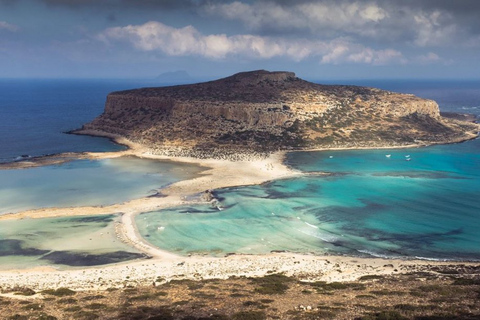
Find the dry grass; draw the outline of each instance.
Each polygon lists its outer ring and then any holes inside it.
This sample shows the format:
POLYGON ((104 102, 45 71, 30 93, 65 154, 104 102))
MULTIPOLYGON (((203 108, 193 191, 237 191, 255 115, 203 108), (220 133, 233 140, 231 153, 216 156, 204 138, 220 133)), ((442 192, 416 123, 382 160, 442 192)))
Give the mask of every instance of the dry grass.
MULTIPOLYGON (((438 273, 430 273, 426 278, 424 274, 416 274, 362 278, 360 282, 343 283, 307 282, 275 274, 260 278, 235 278, 224 280, 193 281, 189 280, 175 281, 154 287, 144 287, 115 289, 99 292, 76 292, 62 288, 19 298, 0 297, 1 319, 208 319, 243 319, 247 320, 266 319, 449 319, 480 319, 480 283, 478 275, 446 275, 438 273)), ((18 292, 31 292, 26 288, 18 288, 18 292)))

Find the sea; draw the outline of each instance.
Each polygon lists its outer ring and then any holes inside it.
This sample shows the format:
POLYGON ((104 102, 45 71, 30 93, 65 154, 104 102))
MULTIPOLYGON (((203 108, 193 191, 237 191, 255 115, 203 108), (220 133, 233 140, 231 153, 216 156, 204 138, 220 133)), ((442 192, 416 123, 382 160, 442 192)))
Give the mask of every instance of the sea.
MULTIPOLYGON (((289 153, 285 162, 293 168, 312 173, 304 177, 272 181, 261 185, 220 189, 216 193, 221 202, 220 207, 204 205, 179 207, 137 215, 136 220, 140 234, 153 245, 183 255, 191 254, 221 256, 230 253, 260 254, 274 251, 410 259, 480 261, 480 140, 472 140, 465 143, 409 149, 306 152, 289 153), (328 172, 328 176, 316 175, 317 171, 328 172)), ((66 134, 102 113, 106 95, 112 91, 160 85, 150 80, 16 80, 0 80, 0 162, 8 162, 27 157, 65 152, 114 151, 123 149, 107 139, 66 134)), ((133 158, 113 160, 83 160, 31 169, 0 170, 0 214, 52 206, 103 205, 154 194, 155 190, 170 183, 199 174, 202 169, 133 158), (109 185, 114 186, 109 192, 101 193, 109 185)), ((95 217, 59 218, 0 222, 0 264, 5 268, 50 265, 69 267, 104 264, 138 258, 141 254, 110 237, 118 214, 102 218, 95 217)), ((446 80, 357 80, 340 82, 318 81, 322 83, 360 85, 413 94, 438 101, 441 111, 480 114, 480 81, 446 80)))

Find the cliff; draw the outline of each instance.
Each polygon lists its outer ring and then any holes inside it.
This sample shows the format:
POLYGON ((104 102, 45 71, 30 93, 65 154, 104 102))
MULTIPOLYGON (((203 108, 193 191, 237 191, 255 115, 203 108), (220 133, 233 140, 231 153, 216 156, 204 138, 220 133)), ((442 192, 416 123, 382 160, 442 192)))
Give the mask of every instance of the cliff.
POLYGON ((438 106, 435 102, 410 95, 363 87, 314 84, 298 78, 291 72, 270 72, 261 70, 241 73, 219 80, 189 85, 154 88, 146 88, 115 92, 108 95, 104 113, 82 128, 83 132, 99 131, 122 136, 130 140, 144 145, 159 153, 170 153, 206 157, 229 153, 254 152, 266 153, 277 150, 343 147, 381 147, 455 142, 472 138, 479 129, 476 124, 441 117, 438 106))

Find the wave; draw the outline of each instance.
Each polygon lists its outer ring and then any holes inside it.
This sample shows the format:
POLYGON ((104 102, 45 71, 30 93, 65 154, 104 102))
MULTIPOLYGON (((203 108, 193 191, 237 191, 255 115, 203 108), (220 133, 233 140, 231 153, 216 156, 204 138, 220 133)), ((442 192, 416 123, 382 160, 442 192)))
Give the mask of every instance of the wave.
POLYGON ((318 227, 307 222, 305 222, 305 224, 313 228, 318 229, 318 227))
POLYGON ((298 231, 306 235, 314 237, 320 239, 325 242, 329 243, 333 243, 338 241, 338 238, 334 236, 327 236, 323 235, 318 232, 310 232, 299 229, 295 229, 298 231))
POLYGON ((406 258, 402 256, 398 256, 383 254, 377 253, 373 251, 363 249, 361 250, 357 250, 358 252, 369 255, 374 257, 386 259, 404 259, 406 258))
POLYGON ((449 261, 449 259, 432 258, 427 257, 415 256, 414 258, 419 260, 434 261, 438 261, 442 262, 449 261))

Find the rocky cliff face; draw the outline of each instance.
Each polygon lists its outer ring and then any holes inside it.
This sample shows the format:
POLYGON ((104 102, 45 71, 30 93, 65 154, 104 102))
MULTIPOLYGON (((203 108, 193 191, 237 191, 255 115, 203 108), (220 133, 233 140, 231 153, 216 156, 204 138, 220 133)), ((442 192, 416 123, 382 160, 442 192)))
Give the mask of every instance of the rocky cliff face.
POLYGON ((210 155, 214 152, 268 152, 281 149, 344 147, 371 147, 437 143, 457 141, 471 137, 467 131, 474 131, 478 129, 476 125, 440 117, 438 105, 433 101, 419 98, 412 95, 402 94, 371 88, 352 86, 330 86, 311 83, 298 78, 291 72, 270 72, 261 70, 236 74, 230 77, 214 81, 190 85, 142 89, 114 92, 108 95, 104 113, 84 127, 84 131, 95 130, 117 134, 161 152, 173 151, 195 156, 210 155))

